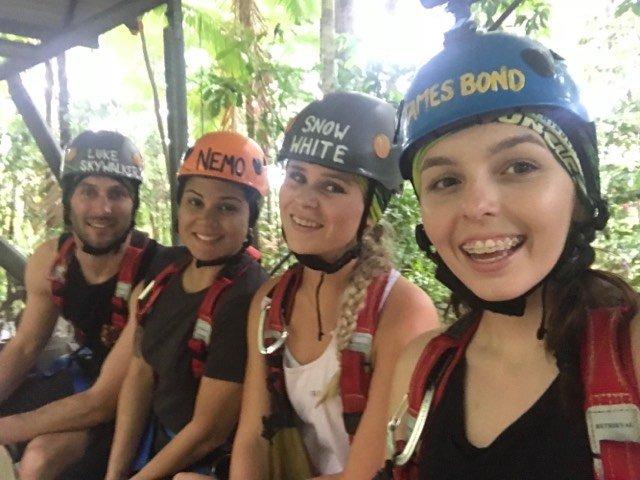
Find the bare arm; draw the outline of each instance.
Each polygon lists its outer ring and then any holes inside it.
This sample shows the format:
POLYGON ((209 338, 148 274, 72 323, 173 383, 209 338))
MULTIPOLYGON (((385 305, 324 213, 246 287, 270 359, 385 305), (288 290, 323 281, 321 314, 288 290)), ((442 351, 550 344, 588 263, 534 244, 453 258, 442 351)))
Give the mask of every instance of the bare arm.
POLYGON ((145 427, 151 404, 154 382, 154 373, 152 367, 145 362, 140 353, 140 349, 142 334, 142 328, 136 325, 136 331, 134 337, 134 354, 119 395, 114 439, 112 444, 107 473, 105 480, 122 480, 128 477, 130 465, 136 452, 145 427))
POLYGON ((26 267, 25 278, 27 301, 16 336, 0 351, 0 403, 10 396, 24 379, 51 335, 58 316, 58 310, 52 300, 50 284, 48 278, 49 271, 56 254, 56 240, 51 240, 39 246, 29 259, 26 267))
POLYGON ((386 430, 390 399, 390 388, 396 363, 400 354, 406 347, 409 342, 428 330, 438 326, 437 313, 430 299, 423 291, 403 278, 400 278, 394 287, 383 309, 379 326, 374 339, 373 361, 374 367, 367 404, 351 447, 346 467, 338 478, 353 480, 370 480, 383 465, 385 457, 385 448, 386 430))
POLYGON ((192 419, 141 471, 131 478, 137 480, 148 480, 164 478, 185 468, 204 457, 227 440, 238 420, 242 388, 241 384, 206 377, 202 377, 199 388, 192 419))
MULTIPOLYGON (((42 434, 64 431, 71 431, 84 429, 112 419, 115 415, 118 394, 131 360, 136 322, 134 315, 130 315, 130 320, 103 364, 99 377, 90 389, 48 404, 37 410, 0 419, 0 444, 30 440, 42 434)), ((134 290, 130 302, 130 312, 134 312, 135 308, 134 301, 138 296, 143 284, 139 284, 134 290)))
POLYGON ((247 332, 247 345, 248 355, 240 420, 233 447, 230 476, 230 480, 258 480, 266 477, 268 469, 268 441, 262 437, 263 425, 262 419, 269 414, 269 399, 266 382, 266 368, 263 356, 258 350, 257 341, 258 320, 262 299, 277 281, 271 279, 261 287, 254 296, 249 313, 247 332))

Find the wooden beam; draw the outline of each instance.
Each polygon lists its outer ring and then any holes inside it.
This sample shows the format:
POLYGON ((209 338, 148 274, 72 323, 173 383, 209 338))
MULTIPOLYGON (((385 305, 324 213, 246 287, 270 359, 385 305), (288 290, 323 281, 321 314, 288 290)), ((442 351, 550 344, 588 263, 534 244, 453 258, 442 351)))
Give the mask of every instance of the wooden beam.
POLYGON ((32 54, 37 50, 38 46, 36 45, 23 42, 13 41, 1 38, 0 39, 0 56, 5 57, 27 57, 32 54))
POLYGON ((17 58, 11 59, 0 65, 0 80, 4 80, 59 54, 73 47, 97 38, 101 34, 110 30, 123 23, 127 23, 148 11, 164 3, 166 0, 122 0, 104 11, 97 14, 92 17, 81 22, 77 25, 72 25, 63 33, 51 38, 27 58, 17 58))
POLYGON ((0 267, 4 268, 9 275, 22 284, 24 284, 24 272, 26 264, 26 260, 24 256, 3 238, 0 236, 0 267))
MULTIPOLYGON (((187 147, 188 131, 186 91, 186 69, 184 55, 184 37, 182 23, 183 17, 181 0, 167 0, 167 11, 168 25, 163 31, 164 43, 165 73, 167 105, 168 109, 167 126, 169 141, 169 163, 166 167, 170 186, 172 202, 172 217, 174 226, 177 218, 176 175, 180 165, 181 158, 187 147)), ((177 235, 172 228, 172 243, 177 244, 178 240, 177 235)))
POLYGON ((60 168, 62 157, 62 152, 51 132, 33 102, 21 81, 19 75, 8 79, 9 92, 15 105, 23 119, 50 168, 55 177, 59 180, 60 168))
POLYGON ((50 37, 56 34, 56 30, 41 25, 31 24, 25 22, 7 19, 5 18, 0 18, 0 32, 36 39, 40 39, 50 37))

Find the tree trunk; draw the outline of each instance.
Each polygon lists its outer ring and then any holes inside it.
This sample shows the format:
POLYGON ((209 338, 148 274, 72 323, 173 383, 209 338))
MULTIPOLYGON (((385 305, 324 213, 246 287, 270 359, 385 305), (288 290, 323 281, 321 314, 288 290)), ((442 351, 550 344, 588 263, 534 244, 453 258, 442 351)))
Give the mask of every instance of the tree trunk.
POLYGON ((354 15, 353 10, 353 0, 336 0, 335 9, 335 32, 338 34, 353 34, 354 31, 353 26, 354 15))
MULTIPOLYGON (((237 0, 236 9, 237 21, 246 28, 246 29, 255 34, 254 21, 253 15, 255 7, 254 4, 254 0, 237 0)), ((254 97, 248 92, 246 92, 245 99, 245 120, 247 131, 247 135, 254 140, 256 137, 256 114, 254 110, 254 97)))
POLYGON ((66 61, 65 52, 57 56, 59 95, 59 106, 58 110, 60 138, 60 144, 63 148, 70 142, 71 138, 69 115, 69 94, 66 67, 66 61))
POLYGON ((334 0, 322 0, 322 8, 320 30, 320 50, 321 72, 320 85, 321 91, 325 94, 335 90, 335 30, 334 0))

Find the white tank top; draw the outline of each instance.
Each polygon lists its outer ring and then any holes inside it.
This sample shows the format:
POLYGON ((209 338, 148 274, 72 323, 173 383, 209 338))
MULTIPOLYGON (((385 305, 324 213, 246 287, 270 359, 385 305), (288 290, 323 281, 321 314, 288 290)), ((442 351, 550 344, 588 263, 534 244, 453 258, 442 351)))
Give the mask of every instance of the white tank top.
MULTIPOLYGON (((285 345, 283 365, 287 394, 292 405, 302 422, 301 434, 315 471, 322 476, 342 472, 346 464, 349 451, 349 437, 344 425, 341 396, 337 395, 318 405, 319 400, 327 385, 339 368, 337 356, 337 345, 334 332, 331 332, 332 339, 320 357, 310 363, 302 365, 295 359, 285 345)), ((394 284, 400 275, 397 270, 391 270, 387 283, 380 303, 381 310, 394 284)))

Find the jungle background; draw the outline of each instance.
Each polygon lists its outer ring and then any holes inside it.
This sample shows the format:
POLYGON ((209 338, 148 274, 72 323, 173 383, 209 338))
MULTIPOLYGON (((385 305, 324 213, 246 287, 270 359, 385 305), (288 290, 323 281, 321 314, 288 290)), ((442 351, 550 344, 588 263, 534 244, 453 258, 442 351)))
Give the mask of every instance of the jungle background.
MULTIPOLYGON (((397 105, 417 68, 441 49, 443 32, 450 28, 454 19, 441 8, 426 11, 417 0, 184 0, 184 20, 190 141, 214 129, 236 129, 258 140, 273 161, 287 121, 309 101, 337 88, 374 94, 397 105)), ((564 56, 582 87, 584 99, 598 126, 602 168, 602 184, 611 205, 611 219, 605 231, 598 235, 596 266, 617 272, 640 290, 640 3, 636 0, 523 0, 503 24, 504 30, 532 35, 564 56)), ((99 49, 76 48, 24 74, 22 79, 63 146, 83 129, 116 129, 132 138, 145 157, 145 175, 136 225, 166 245, 172 242, 169 187, 165 166, 166 143, 158 123, 166 120, 161 30, 166 22, 163 7, 144 15, 134 32, 123 26, 101 36, 99 49)), ((4 82, 0 86, 0 234, 26 256, 40 243, 62 231, 61 192, 22 120, 15 111, 4 82)), ((434 278, 433 266, 416 248, 412 229, 418 221, 418 208, 409 184, 395 200, 385 215, 396 229, 396 262, 401 272, 428 292, 441 309, 446 305, 448 293, 434 278)), ((282 173, 276 167, 270 174, 272 190, 261 216, 258 235, 267 268, 277 264, 286 251, 279 229, 277 190, 282 173)), ((23 289, 0 269, 0 321, 15 318, 24 303, 23 289)), ((482 0, 472 7, 480 25, 491 25, 509 5, 511 0, 482 0)))

